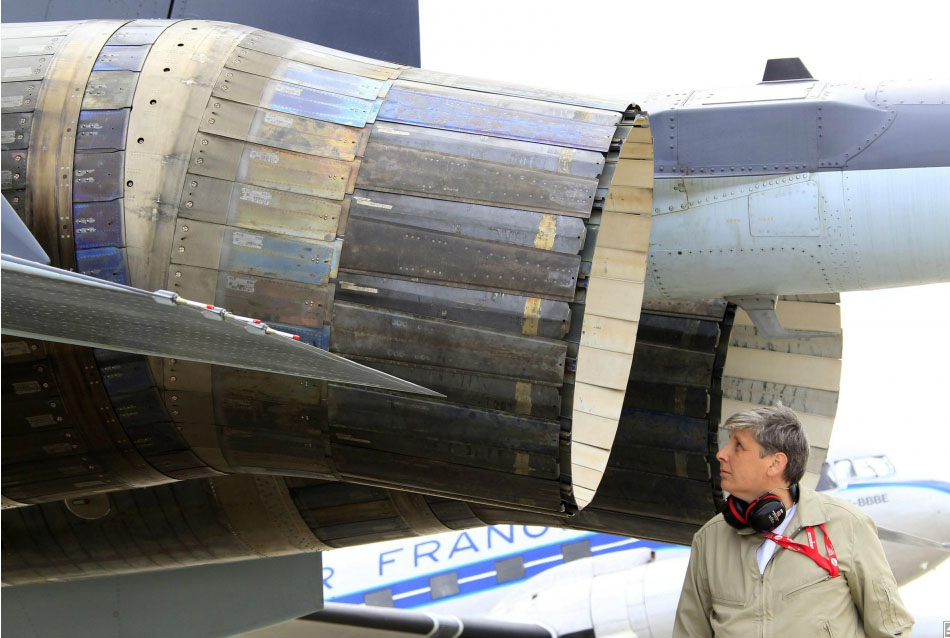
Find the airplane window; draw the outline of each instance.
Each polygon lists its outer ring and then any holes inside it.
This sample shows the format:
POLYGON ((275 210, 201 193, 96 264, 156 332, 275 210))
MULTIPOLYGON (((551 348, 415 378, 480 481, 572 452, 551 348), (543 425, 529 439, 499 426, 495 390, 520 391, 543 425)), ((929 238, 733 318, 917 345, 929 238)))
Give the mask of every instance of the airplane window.
POLYGON ((831 467, 829 463, 824 463, 821 469, 820 478, 816 488, 817 491, 824 491, 836 488, 837 487, 837 483, 831 472, 831 467))
POLYGON ((853 466, 855 475, 861 478, 879 478, 889 476, 895 474, 895 469, 887 457, 883 456, 873 456, 854 459, 853 466))
POLYGON ((840 460, 835 463, 834 474, 836 478, 836 482, 840 485, 847 485, 849 479, 856 476, 854 469, 850 460, 840 460))

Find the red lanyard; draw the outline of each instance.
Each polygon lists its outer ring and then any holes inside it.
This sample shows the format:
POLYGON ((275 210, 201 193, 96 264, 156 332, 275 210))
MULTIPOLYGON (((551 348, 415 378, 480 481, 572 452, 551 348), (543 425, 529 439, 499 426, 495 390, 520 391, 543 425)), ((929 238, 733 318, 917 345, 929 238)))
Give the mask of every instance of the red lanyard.
POLYGON ((828 557, 823 556, 818 552, 816 537, 813 526, 806 527, 808 545, 798 543, 785 536, 771 532, 765 532, 761 535, 786 549, 804 554, 816 562, 819 566, 828 571, 832 578, 839 576, 839 569, 835 549, 825 529, 824 523, 820 527, 824 536, 825 545, 828 557))

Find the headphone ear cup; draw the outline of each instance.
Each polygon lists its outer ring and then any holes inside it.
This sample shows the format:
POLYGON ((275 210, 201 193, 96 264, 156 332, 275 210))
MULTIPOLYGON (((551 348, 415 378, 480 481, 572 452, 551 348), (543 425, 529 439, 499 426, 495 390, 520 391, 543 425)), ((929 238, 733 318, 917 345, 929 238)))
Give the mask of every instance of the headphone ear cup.
POLYGON ((774 530, 784 519, 786 515, 786 509, 780 498, 772 494, 767 494, 750 504, 746 517, 748 521, 748 525, 758 532, 766 532, 774 530))
POLYGON ((749 526, 746 520, 746 514, 749 504, 731 495, 727 499, 726 504, 722 511, 724 519, 728 524, 737 529, 743 529, 749 526))

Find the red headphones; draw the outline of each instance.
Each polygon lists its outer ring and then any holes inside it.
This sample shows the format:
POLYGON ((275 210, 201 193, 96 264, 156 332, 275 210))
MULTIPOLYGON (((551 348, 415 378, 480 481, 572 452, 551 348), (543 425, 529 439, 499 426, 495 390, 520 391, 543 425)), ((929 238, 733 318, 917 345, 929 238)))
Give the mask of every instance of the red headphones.
MULTIPOLYGON (((780 525, 785 518, 787 513, 786 509, 780 498, 771 492, 768 492, 748 503, 730 495, 722 512, 727 523, 738 529, 750 527, 757 532, 770 532, 780 525)), ((789 487, 793 501, 797 503, 800 495, 799 487, 797 483, 789 487)))

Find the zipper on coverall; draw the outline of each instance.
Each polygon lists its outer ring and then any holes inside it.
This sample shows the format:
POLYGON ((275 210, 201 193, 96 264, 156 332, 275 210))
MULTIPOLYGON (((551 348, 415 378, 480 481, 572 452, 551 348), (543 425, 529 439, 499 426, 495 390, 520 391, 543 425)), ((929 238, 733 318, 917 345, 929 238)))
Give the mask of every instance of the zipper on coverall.
MULTIPOLYGON (((769 611, 768 601, 765 595, 765 574, 769 569, 771 564, 778 554, 778 552, 785 549, 778 545, 775 551, 769 559, 764 569, 759 575, 759 597, 762 602, 761 625, 760 638, 766 638, 766 618, 769 611)), ((785 537, 792 539, 804 530, 804 526, 801 526, 791 534, 785 537)), ((758 572, 758 565, 756 555, 759 546, 755 546, 753 553, 753 561, 758 572)), ((767 539, 763 539, 763 543, 767 541, 767 539)))

